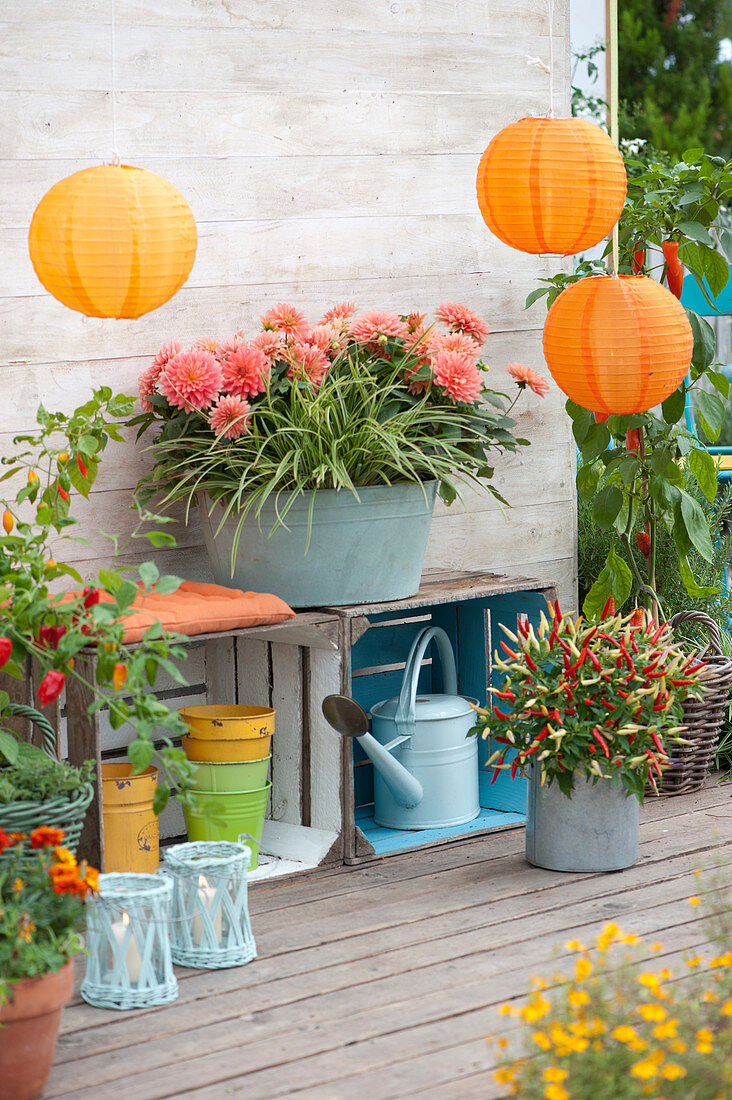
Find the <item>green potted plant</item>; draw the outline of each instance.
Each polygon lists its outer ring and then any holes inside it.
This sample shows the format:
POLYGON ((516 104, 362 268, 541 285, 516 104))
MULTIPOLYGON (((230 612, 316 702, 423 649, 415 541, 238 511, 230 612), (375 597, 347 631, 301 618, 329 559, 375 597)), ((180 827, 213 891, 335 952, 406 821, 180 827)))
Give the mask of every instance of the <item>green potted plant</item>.
MULTIPOLYGON (((127 752, 135 773, 145 770, 155 758, 162 771, 155 802, 156 813, 166 805, 172 782, 185 794, 190 768, 183 752, 171 740, 187 731, 181 719, 156 698, 153 690, 159 669, 186 683, 173 661, 185 656, 185 650, 176 644, 179 636, 152 625, 134 647, 124 644, 124 617, 141 593, 173 593, 181 582, 175 577, 161 576, 152 561, 138 567, 136 582, 117 569, 100 569, 92 584, 61 559, 64 542, 76 535, 76 521, 70 512, 75 496, 88 497, 109 439, 123 441, 117 423, 131 414, 134 398, 113 397, 110 387, 102 387, 70 415, 38 408, 38 430, 15 437, 15 454, 0 460, 7 467, 2 479, 16 486, 15 496, 0 498, 0 600, 4 606, 0 630, 0 666, 5 674, 27 682, 32 662, 38 669, 36 696, 42 709, 59 698, 70 678, 83 679, 74 659, 86 645, 97 644, 98 655, 93 710, 107 707, 112 728, 130 725, 134 733, 127 752), (73 593, 62 591, 69 583, 77 586, 73 593)), ((58 817, 63 789, 52 805, 42 797, 32 808, 30 769, 41 761, 8 730, 0 728, 0 787, 8 797, 0 808, 0 820, 13 826, 13 813, 35 813, 23 821, 25 830, 40 822, 64 826, 73 847, 81 821, 58 817), (9 794, 15 788, 18 799, 9 794)), ((14 712, 39 724, 47 753, 55 756, 54 730, 35 710, 9 703, 7 692, 0 692, 0 722, 14 712)), ((166 519, 141 510, 132 538, 143 538, 154 547, 173 544, 173 536, 159 527, 166 519)), ((51 769, 58 780, 57 792, 67 786, 71 797, 89 789, 89 776, 63 762, 51 769)), ((42 766, 35 789, 45 787, 50 765, 42 766)), ((111 536, 114 553, 122 549, 118 536, 111 536)))
MULTIPOLYGON (((197 502, 215 578, 219 583, 275 592, 293 606, 394 599, 412 595, 418 587, 436 490, 448 504, 457 497, 457 480, 477 481, 502 500, 492 484, 492 455, 528 443, 514 436, 508 398, 485 385, 481 349, 490 329, 483 319, 463 305, 445 304, 436 309, 436 323, 427 327, 425 315, 369 312, 358 315, 352 303, 330 308, 314 327, 295 307, 280 303, 263 315, 261 331, 249 338, 240 333, 230 342, 200 341, 185 350, 176 342, 165 346, 139 380, 144 413, 133 422, 159 429, 151 447, 156 465, 142 489, 151 495, 162 489, 164 502, 183 499, 188 507, 197 502)), ((519 386, 543 395, 547 382, 516 363, 510 367, 519 386)))
POLYGON ((659 625, 640 610, 624 616, 616 613, 611 597, 595 624, 561 613, 557 603, 551 610, 551 623, 542 612, 538 633, 530 626, 520 626, 516 635, 504 628, 510 643, 501 642, 504 658, 497 657, 495 668, 507 675, 501 689, 490 689, 498 703, 478 710, 478 720, 472 732, 491 739, 493 751, 488 761, 496 777, 506 768, 514 779, 520 767, 529 770, 526 854, 531 863, 554 870, 583 871, 617 870, 635 863, 638 839, 638 809, 648 783, 654 791, 678 744, 683 743, 681 721, 683 699, 700 695, 699 678, 704 665, 675 645, 668 623, 659 625))
POLYGON ((63 847, 64 831, 43 825, 30 833, 9 835, 0 828, 0 1100, 31 1100, 41 1092, 49 1076, 63 1006, 71 997, 73 985, 73 957, 84 950, 80 931, 83 921, 84 899, 98 888, 97 870, 77 861, 70 851, 63 847))

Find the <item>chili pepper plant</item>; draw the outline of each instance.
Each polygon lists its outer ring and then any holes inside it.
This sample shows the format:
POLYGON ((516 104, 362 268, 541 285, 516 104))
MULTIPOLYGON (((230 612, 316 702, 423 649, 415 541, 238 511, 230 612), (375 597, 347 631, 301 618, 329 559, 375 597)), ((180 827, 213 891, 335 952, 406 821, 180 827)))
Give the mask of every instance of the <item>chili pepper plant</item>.
POLYGON ((640 611, 621 616, 610 598, 599 622, 593 623, 562 614, 557 602, 551 607, 549 620, 542 612, 538 632, 529 625, 520 625, 516 634, 503 627, 509 641, 500 643, 503 655, 496 653, 496 668, 507 675, 501 689, 490 688, 496 701, 492 708, 477 708, 479 718, 472 732, 490 739, 495 747, 487 763, 493 767, 492 783, 505 768, 515 777, 519 768, 534 762, 539 770, 541 785, 557 783, 564 794, 571 797, 575 773, 596 782, 609 781, 643 801, 647 781, 657 791, 657 781, 673 757, 674 745, 682 743, 682 703, 688 695, 699 697, 703 662, 676 647, 669 624, 656 622, 640 611))
MULTIPOLYGON (((154 806, 158 813, 166 804, 173 782, 184 792, 191 769, 183 753, 171 739, 187 731, 180 717, 155 696, 153 688, 160 669, 184 685, 185 681, 174 661, 185 656, 180 636, 153 624, 133 649, 124 644, 124 616, 140 592, 172 593, 181 582, 177 577, 162 576, 151 560, 138 566, 136 583, 120 569, 98 569, 95 580, 85 580, 73 566, 62 562, 63 548, 76 534, 72 505, 76 498, 88 497, 108 440, 123 441, 116 422, 130 415, 135 398, 113 397, 110 388, 104 386, 70 415, 49 412, 41 406, 37 412, 38 431, 14 437, 14 454, 0 460, 6 469, 2 479, 16 486, 15 497, 0 498, 2 529, 0 536, 0 669, 20 679, 28 676, 28 657, 36 660, 41 673, 36 695, 42 708, 60 696, 69 678, 84 679, 74 657, 88 644, 97 644, 97 666, 92 713, 106 706, 113 729, 129 724, 133 735, 127 753, 135 771, 141 771, 154 760, 163 768, 154 806), (58 590, 72 581, 78 587, 73 595, 58 590)), ((169 520, 141 510, 132 538, 143 538, 154 547, 174 544, 174 537, 159 527, 169 520)), ((18 759, 20 745, 11 733, 0 728, 0 756, 11 769, 18 759)), ((0 720, 8 705, 8 694, 0 690, 0 720)), ((115 560, 122 547, 117 536, 110 536, 115 560)))
MULTIPOLYGON (((717 440, 724 418, 730 383, 715 361, 715 333, 706 319, 687 309, 695 343, 689 376, 658 410, 600 418, 571 401, 566 404, 582 461, 577 474, 577 492, 591 504, 594 523, 612 536, 606 561, 582 606, 587 616, 596 618, 610 595, 620 608, 636 589, 645 605, 659 619, 665 615, 657 593, 656 564, 661 528, 673 535, 681 581, 692 600, 714 598, 720 585, 699 583, 689 560, 695 550, 707 563, 713 560, 712 538, 704 510, 684 486, 684 468, 690 470, 710 504, 717 494, 716 464, 694 433, 687 430, 683 419, 689 389, 701 428, 709 441, 717 440)), ((727 282, 732 251, 732 233, 724 223, 724 208, 732 189, 732 164, 690 149, 678 165, 629 163, 628 198, 619 222, 620 273, 647 274, 664 282, 677 297, 681 296, 684 269, 689 271, 707 298, 720 292, 727 282)), ((549 307, 567 285, 591 275, 610 273, 604 261, 581 261, 572 274, 558 274, 528 296, 527 307, 545 295, 549 307)))

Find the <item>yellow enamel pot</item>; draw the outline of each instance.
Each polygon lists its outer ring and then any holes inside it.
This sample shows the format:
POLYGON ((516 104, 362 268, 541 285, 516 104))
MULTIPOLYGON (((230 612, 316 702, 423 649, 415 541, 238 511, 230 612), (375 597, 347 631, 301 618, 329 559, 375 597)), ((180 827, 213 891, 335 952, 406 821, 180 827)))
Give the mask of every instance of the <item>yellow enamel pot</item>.
POLYGON ((190 732, 182 737, 182 746, 189 760, 204 763, 237 763, 261 759, 269 755, 271 750, 271 738, 274 732, 275 709, 241 705, 202 705, 182 708, 179 712, 190 732))
POLYGON ((159 834, 158 819, 153 810, 153 801, 158 781, 158 771, 153 765, 136 775, 132 775, 132 765, 127 762, 101 764, 102 786, 102 803, 104 838, 104 872, 123 872, 154 873, 159 867, 159 834))

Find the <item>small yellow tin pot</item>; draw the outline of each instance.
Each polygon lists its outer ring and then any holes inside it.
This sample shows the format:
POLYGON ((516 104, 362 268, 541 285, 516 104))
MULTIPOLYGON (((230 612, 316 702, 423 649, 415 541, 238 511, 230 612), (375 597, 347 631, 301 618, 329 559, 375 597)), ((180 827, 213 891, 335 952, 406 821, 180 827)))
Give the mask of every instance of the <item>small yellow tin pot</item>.
POLYGON ((158 780, 158 771, 153 765, 136 775, 132 775, 132 765, 128 762, 102 764, 102 803, 104 838, 104 872, 125 872, 154 873, 159 867, 159 834, 158 819, 153 810, 153 802, 158 780))
POLYGON ((189 760, 204 763, 238 763, 262 759, 270 754, 275 721, 275 710, 271 708, 237 705, 202 705, 183 708, 178 712, 189 729, 189 734, 182 737, 182 746, 189 760))

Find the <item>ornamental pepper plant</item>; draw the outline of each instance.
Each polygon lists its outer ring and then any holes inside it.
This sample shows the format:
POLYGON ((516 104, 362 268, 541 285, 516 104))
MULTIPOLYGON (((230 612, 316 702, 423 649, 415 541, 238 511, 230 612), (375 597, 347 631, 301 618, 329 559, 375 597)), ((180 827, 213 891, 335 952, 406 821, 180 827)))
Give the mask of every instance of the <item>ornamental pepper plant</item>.
POLYGON ((557 602, 550 609, 550 620, 542 612, 537 633, 532 626, 519 625, 516 635, 503 626, 510 643, 500 642, 503 656, 496 653, 495 667, 507 675, 501 689, 491 688, 495 701, 492 709, 478 707, 478 721, 472 732, 491 739, 494 749, 487 763, 493 767, 492 783, 505 768, 515 777, 519 767, 535 763, 541 785, 557 783, 564 794, 571 797, 575 773, 595 782, 609 781, 635 795, 642 803, 647 782, 657 791, 657 781, 673 757, 674 744, 682 743, 682 702, 689 695, 701 695, 700 677, 705 665, 676 646, 668 623, 657 624, 639 611, 625 616, 617 614, 610 598, 599 622, 593 624, 561 613, 557 602))
MULTIPOLYGON (((124 643, 124 616, 138 597, 150 592, 173 593, 181 582, 177 577, 161 576, 153 561, 140 564, 135 581, 118 569, 98 569, 96 577, 84 579, 76 569, 63 561, 64 546, 77 536, 73 507, 79 497, 88 498, 108 440, 123 441, 116 422, 130 414, 135 399, 114 396, 105 386, 70 415, 38 408, 38 431, 14 437, 14 454, 0 460, 7 470, 1 479, 16 487, 15 497, 0 498, 3 531, 0 535, 0 669, 20 679, 28 676, 28 658, 34 658, 40 670, 37 697, 41 708, 49 705, 62 694, 69 678, 84 679, 74 659, 90 643, 97 646, 96 681, 88 684, 94 695, 91 711, 107 708, 112 728, 130 725, 132 736, 127 753, 136 772, 145 769, 154 759, 163 769, 154 807, 158 813, 166 804, 173 782, 185 793, 190 768, 184 754, 171 740, 187 731, 180 717, 155 696, 153 689, 160 669, 179 683, 186 684, 174 661, 186 656, 179 636, 154 624, 133 648, 124 643), (69 584, 76 585, 74 594, 62 591, 69 584)), ((174 545, 174 537, 159 527, 166 519, 141 510, 131 538, 142 538, 154 547, 174 545)), ((0 729, 0 755, 11 768, 18 760, 19 744, 12 734, 0 729)), ((109 536, 114 558, 124 549, 117 536, 109 536)), ((0 691, 0 719, 8 704, 8 694, 0 691)))
POLYGON ((21 833, 8 834, 0 828, 0 1006, 9 1000, 13 984, 20 980, 59 970, 70 958, 84 950, 80 929, 83 923, 84 900, 98 890, 98 872, 83 861, 79 864, 71 852, 63 846, 64 832, 59 829, 42 825, 27 836, 21 833))

